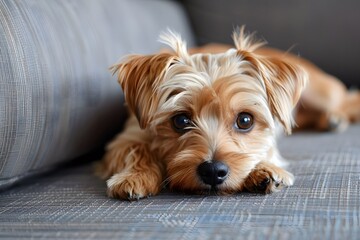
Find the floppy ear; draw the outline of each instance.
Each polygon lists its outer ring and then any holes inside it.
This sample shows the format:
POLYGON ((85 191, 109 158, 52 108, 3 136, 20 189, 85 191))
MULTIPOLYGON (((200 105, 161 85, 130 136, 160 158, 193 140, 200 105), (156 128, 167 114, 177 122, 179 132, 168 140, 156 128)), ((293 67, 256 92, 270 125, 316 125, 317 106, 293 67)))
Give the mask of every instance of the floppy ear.
POLYGON ((248 52, 239 51, 239 55, 242 56, 245 61, 249 61, 255 69, 261 79, 264 83, 266 90, 270 109, 273 115, 277 118, 284 128, 284 129, 287 134, 291 134, 292 127, 294 123, 292 112, 300 98, 303 90, 304 89, 308 79, 307 73, 299 66, 287 62, 279 58, 259 56, 248 52))
POLYGON ((169 66, 174 56, 167 53, 145 56, 137 55, 129 56, 126 60, 118 64, 113 65, 110 69, 114 74, 118 73, 118 80, 123 90, 126 101, 131 111, 134 113, 138 120, 140 126, 143 130, 148 125, 156 111, 159 103, 159 98, 156 93, 156 89, 162 81, 166 70, 169 66))
POLYGON ((286 133, 291 134, 291 130, 294 123, 292 112, 300 98, 302 92, 308 80, 308 75, 300 66, 289 63, 281 56, 276 57, 274 56, 268 57, 255 54, 254 51, 265 44, 265 42, 259 42, 254 39, 254 34, 246 35, 244 25, 238 30, 233 33, 233 38, 237 51, 238 56, 243 60, 249 62, 255 70, 255 74, 253 71, 249 73, 263 82, 267 93, 269 106, 273 116, 275 116, 282 125, 286 133))

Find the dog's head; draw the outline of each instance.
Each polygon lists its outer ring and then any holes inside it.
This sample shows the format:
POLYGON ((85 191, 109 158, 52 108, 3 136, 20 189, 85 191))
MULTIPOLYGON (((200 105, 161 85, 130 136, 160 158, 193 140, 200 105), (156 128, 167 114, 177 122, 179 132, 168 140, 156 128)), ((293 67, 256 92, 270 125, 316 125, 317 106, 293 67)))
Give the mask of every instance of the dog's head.
POLYGON ((306 74, 299 68, 277 58, 269 58, 257 55, 253 52, 260 44, 252 42, 251 36, 245 36, 242 30, 233 36, 236 48, 219 54, 189 54, 184 43, 178 35, 170 32, 162 37, 163 41, 172 47, 174 53, 163 53, 147 56, 131 56, 121 63, 113 66, 113 71, 118 73, 118 79, 124 92, 127 104, 139 121, 139 125, 154 137, 150 147, 161 161, 166 165, 169 187, 189 191, 204 191, 215 188, 220 192, 232 192, 241 190, 244 180, 257 163, 276 157, 275 126, 280 125, 289 134, 293 124, 292 111, 297 102, 306 81, 306 74))

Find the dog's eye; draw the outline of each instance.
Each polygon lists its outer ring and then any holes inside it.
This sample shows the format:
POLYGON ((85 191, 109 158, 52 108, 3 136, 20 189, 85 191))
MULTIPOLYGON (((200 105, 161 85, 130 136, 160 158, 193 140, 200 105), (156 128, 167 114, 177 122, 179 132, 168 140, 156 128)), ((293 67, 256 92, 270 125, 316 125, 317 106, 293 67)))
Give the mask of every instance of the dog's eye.
POLYGON ((192 126, 192 122, 189 117, 185 114, 178 114, 172 118, 172 123, 174 128, 177 132, 182 133, 186 132, 188 130, 187 128, 192 126))
POLYGON ((236 121, 235 127, 239 130, 241 131, 245 131, 246 132, 251 130, 254 123, 254 120, 252 115, 248 113, 244 112, 240 112, 242 113, 239 113, 237 118, 236 121))

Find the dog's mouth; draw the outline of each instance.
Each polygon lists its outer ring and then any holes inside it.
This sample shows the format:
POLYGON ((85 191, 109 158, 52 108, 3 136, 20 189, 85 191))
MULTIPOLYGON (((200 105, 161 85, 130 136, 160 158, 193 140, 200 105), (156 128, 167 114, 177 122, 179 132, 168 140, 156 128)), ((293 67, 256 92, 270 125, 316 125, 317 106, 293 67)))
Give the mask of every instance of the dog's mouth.
POLYGON ((224 190, 220 188, 218 187, 220 186, 211 186, 210 190, 209 190, 207 195, 213 195, 220 196, 232 194, 234 193, 234 191, 230 191, 224 190))
POLYGON ((169 189, 173 191, 180 192, 190 195, 197 195, 216 196, 222 196, 231 195, 237 192, 237 190, 228 188, 225 188, 224 184, 216 185, 212 185, 214 186, 202 184, 196 187, 187 188, 183 185, 179 186, 175 186, 170 184, 170 185, 169 189))
POLYGON ((210 187, 209 189, 205 189, 199 190, 195 192, 191 192, 199 195, 216 196, 222 196, 231 195, 235 193, 236 191, 226 189, 222 189, 217 186, 213 186, 215 187, 210 187))
POLYGON ((225 163, 220 161, 213 160, 211 161, 206 161, 200 164, 191 174, 187 175, 175 173, 173 176, 169 176, 164 184, 171 190, 179 191, 187 194, 206 195, 227 195, 232 194, 236 191, 229 186, 228 182, 230 175, 230 169, 225 163))

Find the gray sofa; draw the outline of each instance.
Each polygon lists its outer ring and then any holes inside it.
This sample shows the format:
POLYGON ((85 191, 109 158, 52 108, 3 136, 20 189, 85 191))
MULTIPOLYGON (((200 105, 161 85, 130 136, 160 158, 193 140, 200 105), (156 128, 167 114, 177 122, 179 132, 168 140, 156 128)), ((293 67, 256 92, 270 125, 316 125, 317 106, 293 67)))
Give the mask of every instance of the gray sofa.
POLYGON ((311 59, 352 86, 359 86, 359 32, 354 31, 360 18, 354 9, 360 4, 349 0, 337 4, 333 0, 325 12, 319 0, 314 6, 308 1, 300 3, 289 1, 263 5, 260 1, 229 1, 221 5, 218 1, 112 0, 101 1, 93 0, 0 0, 0 238, 9 239, 31 238, 78 239, 263 239, 357 239, 360 234, 360 125, 352 125, 344 134, 300 132, 280 140, 281 153, 290 161, 289 169, 296 177, 295 185, 272 195, 241 193, 231 196, 208 196, 186 195, 165 190, 160 195, 134 202, 120 201, 106 197, 106 184, 93 175, 92 162, 101 158, 101 149, 120 129, 126 116, 120 88, 106 68, 127 53, 152 53, 163 47, 156 41, 160 32, 169 27, 181 33, 190 45, 214 41, 227 43, 233 26, 246 24, 275 46, 286 50, 296 43, 295 51, 311 59), (258 18, 258 11, 266 18, 258 18), (321 15, 311 21, 307 18, 321 15), (331 36, 331 31, 339 33, 331 36))

